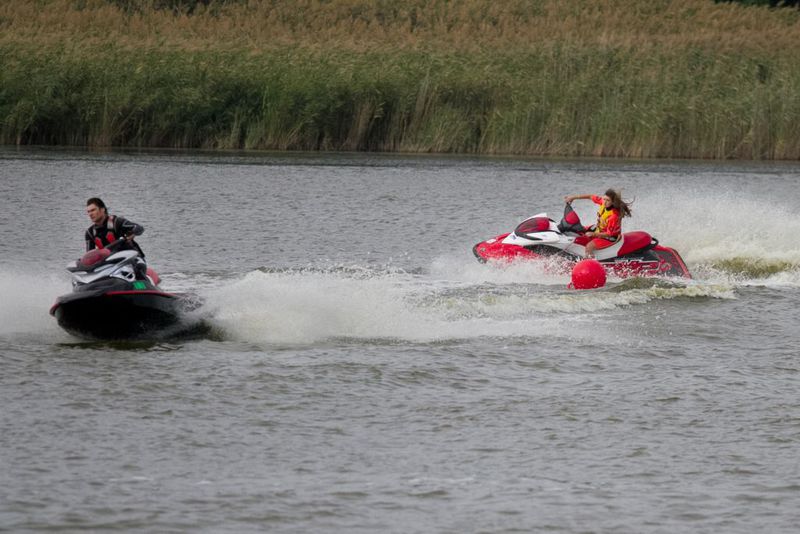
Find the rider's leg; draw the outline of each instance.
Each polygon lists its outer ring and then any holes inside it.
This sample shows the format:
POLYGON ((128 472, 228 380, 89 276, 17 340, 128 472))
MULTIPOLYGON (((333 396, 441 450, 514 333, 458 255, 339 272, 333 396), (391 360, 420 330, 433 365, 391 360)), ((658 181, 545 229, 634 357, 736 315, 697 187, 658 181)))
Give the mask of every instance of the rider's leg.
POLYGON ((596 244, 594 239, 588 243, 587 244, 585 248, 585 254, 586 258, 594 258, 594 253, 596 248, 596 244))

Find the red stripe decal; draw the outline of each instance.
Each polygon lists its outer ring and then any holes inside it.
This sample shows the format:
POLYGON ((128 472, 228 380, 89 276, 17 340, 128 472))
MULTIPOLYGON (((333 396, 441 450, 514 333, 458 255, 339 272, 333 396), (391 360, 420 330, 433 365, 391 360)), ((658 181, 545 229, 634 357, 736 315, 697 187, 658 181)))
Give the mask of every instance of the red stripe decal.
POLYGON ((176 297, 176 295, 156 290, 129 290, 125 291, 113 291, 105 293, 104 296, 127 295, 153 295, 174 298, 176 297))

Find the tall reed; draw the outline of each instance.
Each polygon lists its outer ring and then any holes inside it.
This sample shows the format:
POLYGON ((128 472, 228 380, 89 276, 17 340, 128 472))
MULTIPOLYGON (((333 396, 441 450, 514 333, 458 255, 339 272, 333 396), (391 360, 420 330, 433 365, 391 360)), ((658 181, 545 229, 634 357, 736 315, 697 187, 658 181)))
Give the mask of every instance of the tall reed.
POLYGON ((570 2, 510 0, 502 6, 487 0, 466 0, 456 3, 441 0, 248 2, 199 8, 191 17, 144 7, 130 15, 101 0, 35 2, 30 0, 0 7, 0 143, 329 150, 361 150, 652 157, 745 158, 800 159, 800 59, 787 44, 800 36, 800 18, 793 14, 699 1, 651 2, 629 1, 570 2))

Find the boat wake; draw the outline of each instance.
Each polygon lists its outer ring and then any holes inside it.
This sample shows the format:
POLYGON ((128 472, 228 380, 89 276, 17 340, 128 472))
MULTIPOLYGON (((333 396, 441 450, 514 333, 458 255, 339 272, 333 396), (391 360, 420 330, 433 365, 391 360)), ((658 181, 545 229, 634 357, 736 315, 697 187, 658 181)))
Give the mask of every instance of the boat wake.
MULTIPOLYGON (((466 250, 462 255, 438 256, 428 265, 406 270, 395 266, 329 265, 285 268, 270 266, 247 273, 228 271, 162 274, 162 286, 169 291, 196 291, 205 303, 186 317, 191 331, 203 338, 262 344, 313 344, 343 340, 413 343, 448 342, 477 338, 552 337, 596 343, 605 323, 610 324, 641 306, 685 300, 737 299, 740 287, 765 287, 782 290, 800 287, 800 248, 781 231, 767 236, 756 232, 740 237, 741 247, 729 249, 706 237, 682 233, 680 228, 669 237, 683 250, 695 279, 634 278, 623 280, 611 277, 606 287, 589 291, 568 291, 569 273, 541 262, 516 262, 488 265, 476 263, 466 250)), ((45 274, 3 267, 0 271, 0 287, 5 297, 0 305, 0 338, 38 339, 48 342, 68 342, 74 339, 60 330, 47 312, 56 297, 70 285, 66 274, 45 274)))
POLYGON ((531 283, 531 265, 511 265, 497 270, 478 265, 479 270, 453 263, 446 278, 436 274, 447 260, 439 260, 438 265, 424 274, 393 269, 371 271, 358 268, 256 270, 203 294, 206 304, 200 311, 216 333, 225 339, 267 344, 311 344, 340 339, 421 343, 450 342, 481 337, 553 337, 592 342, 603 336, 594 325, 610 312, 625 313, 626 309, 651 302, 676 299, 735 299, 734 286, 685 280, 681 282, 657 279, 616 281, 601 290, 581 291, 566 290, 566 278, 558 276, 539 278, 547 283, 531 283))
MULTIPOLYGON (((668 240, 680 250, 693 276, 699 280, 738 285, 762 285, 780 287, 800 287, 800 243, 796 236, 800 234, 800 217, 791 206, 776 204, 774 200, 743 196, 735 192, 729 193, 680 190, 680 192, 663 191, 637 203, 637 212, 650 214, 655 235, 668 240), (680 205, 683 216, 675 218, 674 207, 680 205)), ((631 222, 638 222, 635 217, 631 222)))

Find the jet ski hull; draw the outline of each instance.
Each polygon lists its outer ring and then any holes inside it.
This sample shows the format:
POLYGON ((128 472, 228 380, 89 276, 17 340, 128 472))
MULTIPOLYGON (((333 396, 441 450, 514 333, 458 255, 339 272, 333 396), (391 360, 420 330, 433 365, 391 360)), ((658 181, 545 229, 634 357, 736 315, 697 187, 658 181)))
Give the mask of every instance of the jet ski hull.
MULTIPOLYGON (((656 244, 650 247, 625 255, 598 261, 609 271, 621 278, 641 276, 658 276, 692 278, 690 273, 679 253, 672 248, 656 244)), ((547 261, 550 269, 567 272, 581 257, 566 252, 558 248, 547 245, 520 246, 504 242, 511 233, 507 233, 477 244, 473 248, 473 252, 479 262, 498 261, 502 262, 521 261, 547 261)))
POLYGON ((49 312, 57 319, 60 327, 76 337, 104 340, 125 339, 134 339, 153 336, 175 327, 181 322, 181 314, 185 307, 185 299, 177 295, 156 290, 122 290, 118 291, 73 293, 59 298, 49 312))

